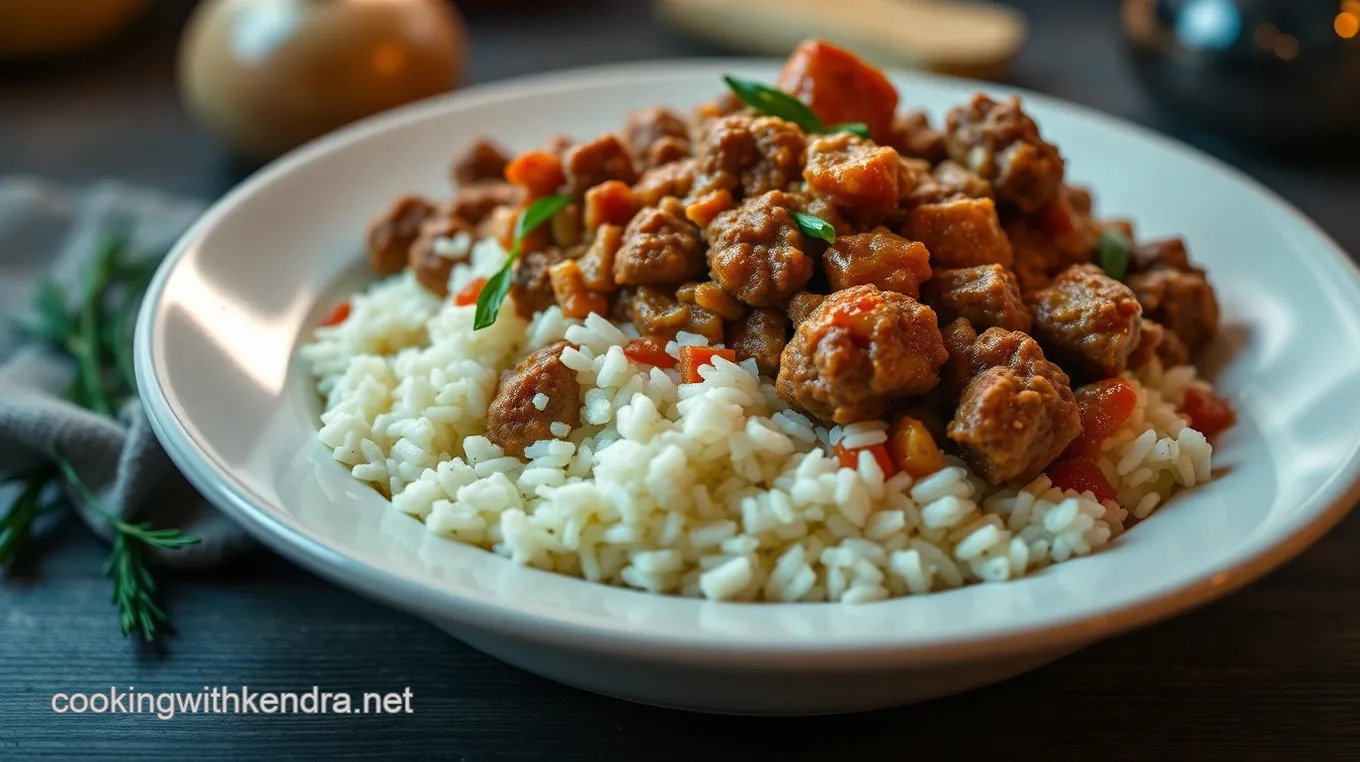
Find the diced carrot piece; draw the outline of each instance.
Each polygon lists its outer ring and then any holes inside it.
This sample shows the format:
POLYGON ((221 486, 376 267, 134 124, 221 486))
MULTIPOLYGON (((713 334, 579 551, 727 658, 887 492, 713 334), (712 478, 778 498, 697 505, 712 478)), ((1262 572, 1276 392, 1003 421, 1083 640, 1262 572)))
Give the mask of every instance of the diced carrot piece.
POLYGON ((1198 387, 1192 387, 1186 390, 1181 410, 1190 420, 1191 427, 1210 438, 1233 426, 1236 422, 1236 414, 1230 403, 1225 399, 1211 392, 1198 387))
POLYGON ((624 355, 634 362, 651 365, 664 369, 674 368, 678 360, 665 351, 665 340, 652 336, 646 336, 629 342, 624 348, 624 355))
POLYGON ((321 324, 328 327, 337 325, 345 321, 351 313, 351 304, 347 301, 339 303, 321 324))
POLYGON ((607 224, 625 227, 640 208, 640 203, 630 186, 618 180, 610 180, 586 190, 585 199, 584 223, 586 231, 594 231, 601 225, 607 224))
POLYGON ((576 260, 566 259, 549 267, 549 276, 556 301, 561 308, 563 315, 569 318, 584 318, 593 312, 603 316, 609 312, 609 302, 607 297, 589 291, 585 285, 581 269, 576 260))
POLYGON ((456 306, 468 306, 476 303, 484 286, 488 280, 482 277, 478 277, 469 282, 466 286, 455 295, 453 302, 456 306))
POLYGON ((1122 426, 1132 414, 1137 402, 1137 394, 1131 384, 1121 378, 1110 378, 1074 389, 1083 431, 1069 445, 1062 457, 1066 459, 1092 457, 1098 454, 1102 443, 1122 426))
POLYGON ((720 214, 734 207, 735 203, 728 189, 720 189, 701 198, 687 206, 685 210, 685 217, 701 227, 706 227, 720 214))
POLYGON ((515 185, 524 188, 531 199, 550 195, 566 182, 561 160, 558 156, 542 151, 529 151, 517 157, 506 166, 505 173, 506 180, 515 185))
POLYGON ((893 425, 889 432, 887 448, 897 469, 909 473, 915 480, 937 472, 944 467, 943 454, 922 422, 909 416, 902 416, 893 425))
POLYGON ((886 478, 893 476, 897 470, 887 448, 882 444, 877 444, 862 448, 848 449, 838 444, 833 448, 842 468, 858 469, 859 453, 866 450, 871 453, 886 478))
POLYGON ((1051 465, 1045 470, 1053 484, 1063 490, 1074 490, 1080 492, 1090 491, 1098 501, 1117 499, 1115 490, 1094 462, 1086 459, 1060 461, 1051 465))
POLYGON ((735 351, 728 348, 721 349, 701 346, 685 346, 680 348, 680 354, 679 361, 683 383, 698 383, 702 381, 699 371, 700 366, 711 364, 713 356, 720 356, 734 363, 737 361, 735 351))
POLYGON ((821 40, 806 40, 797 47, 788 60, 775 86, 799 98, 818 116, 825 126, 850 122, 864 122, 876 143, 887 144, 890 138, 892 121, 898 102, 898 94, 894 86, 880 70, 869 65, 850 52, 821 40))

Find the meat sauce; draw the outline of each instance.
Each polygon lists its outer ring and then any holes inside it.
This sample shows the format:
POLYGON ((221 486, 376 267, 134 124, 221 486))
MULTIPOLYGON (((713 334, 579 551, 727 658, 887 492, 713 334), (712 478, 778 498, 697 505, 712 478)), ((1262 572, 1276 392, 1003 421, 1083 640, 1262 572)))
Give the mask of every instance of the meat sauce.
MULTIPOLYGON (((564 193, 573 201, 523 241, 509 287, 516 311, 527 317, 557 304, 569 318, 596 314, 633 325, 642 336, 624 349, 634 362, 683 370, 685 379, 699 380, 702 363, 714 357, 752 361, 785 402, 829 426, 882 418, 893 425, 891 442, 870 454, 892 471, 928 474, 944 451, 960 455, 993 485, 1047 472, 1056 481, 1104 497, 1109 485, 1088 466, 1104 437, 1126 418, 1136 395, 1119 374, 1152 362, 1186 364, 1218 332, 1218 302, 1203 270, 1194 267, 1181 239, 1135 242, 1122 283, 1094 264, 1102 229, 1133 233, 1128 222, 1096 220, 1089 190, 1068 184, 1063 157, 1016 98, 973 97, 935 124, 923 111, 899 110, 899 94, 884 74, 836 46, 810 40, 797 48, 773 86, 801 100, 823 124, 862 123, 868 136, 832 128, 818 133, 744 105, 728 92, 689 113, 654 105, 634 111, 615 133, 555 138, 546 146, 515 155, 482 138, 453 162, 454 202, 442 208, 421 197, 403 196, 369 225, 369 260, 384 275, 408 265, 425 288, 458 304, 474 304, 482 282, 450 296, 448 274, 472 241, 493 235, 508 248, 516 218, 533 199, 564 193), (680 331, 704 335, 714 347, 677 359, 664 350, 680 331), (807 232, 808 214, 825 222, 835 239, 807 232)), ((534 353, 505 375, 492 409, 489 436, 512 452, 573 415, 574 378, 559 361, 562 345, 534 353), (544 411, 528 402, 539 393, 553 401, 544 411)), ((1210 436, 1235 421, 1227 401, 1195 388, 1182 411, 1210 436)), ((850 466, 858 453, 837 453, 850 466)))

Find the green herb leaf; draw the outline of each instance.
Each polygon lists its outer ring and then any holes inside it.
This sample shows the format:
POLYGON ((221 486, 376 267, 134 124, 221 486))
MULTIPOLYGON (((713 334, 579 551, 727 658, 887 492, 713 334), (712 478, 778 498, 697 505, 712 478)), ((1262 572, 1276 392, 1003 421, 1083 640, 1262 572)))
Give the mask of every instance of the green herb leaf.
POLYGON ((1123 281, 1128 271, 1131 259, 1132 244, 1128 237, 1118 230, 1106 229, 1101 232, 1097 262, 1109 277, 1119 281, 1123 281))
POLYGON ((24 486, 0 516, 0 567, 7 567, 19 559, 28 545, 32 524, 43 510, 42 492, 53 475, 49 467, 5 477, 0 483, 21 482, 24 486))
POLYGON ((827 133, 843 132, 849 132, 858 136, 865 140, 871 139, 868 127, 865 123, 859 122, 838 123, 825 129, 827 133))
POLYGON ((829 244, 834 244, 836 239, 835 229, 830 223, 816 216, 799 212, 793 212, 793 216, 801 231, 806 235, 823 240, 829 244))
POLYGON ((34 310, 36 314, 37 322, 34 326, 41 335, 58 343, 63 342, 71 330, 72 320, 67 305, 66 295, 51 277, 43 277, 36 283, 34 295, 34 310))
POLYGON ((516 226, 514 243, 502 268, 489 278, 479 294, 474 313, 474 330, 479 330, 494 324, 511 284, 514 263, 518 256, 523 239, 571 203, 573 198, 567 195, 554 195, 538 199, 521 212, 516 226))
POLYGON ((724 75, 723 79, 735 95, 747 105, 764 115, 774 116, 796 124, 806 132, 819 133, 824 131, 821 121, 811 109, 795 96, 754 81, 742 79, 729 75, 724 75))

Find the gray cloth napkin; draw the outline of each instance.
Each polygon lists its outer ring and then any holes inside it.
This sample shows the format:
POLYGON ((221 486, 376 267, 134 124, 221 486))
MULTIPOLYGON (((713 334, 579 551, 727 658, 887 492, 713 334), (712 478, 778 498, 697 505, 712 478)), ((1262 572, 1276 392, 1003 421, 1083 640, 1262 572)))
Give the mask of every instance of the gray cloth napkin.
MULTIPOLYGON (((82 271, 106 225, 118 221, 130 226, 131 250, 138 256, 163 253, 203 209, 202 204, 108 181, 74 190, 31 178, 0 178, 0 475, 42 462, 58 447, 106 508, 132 523, 148 521, 156 528, 178 528, 202 542, 177 550, 151 552, 152 561, 183 570, 212 567, 251 543, 245 532, 211 507, 183 480, 161 448, 137 399, 130 400, 113 420, 93 413, 64 400, 63 392, 74 377, 75 367, 57 353, 19 337, 10 328, 11 317, 28 314, 35 280, 48 271, 69 294, 78 294, 82 271)), ((78 500, 73 500, 80 517, 106 540, 113 536, 104 518, 78 500)), ((8 505, 15 491, 0 487, 0 506, 8 505)))

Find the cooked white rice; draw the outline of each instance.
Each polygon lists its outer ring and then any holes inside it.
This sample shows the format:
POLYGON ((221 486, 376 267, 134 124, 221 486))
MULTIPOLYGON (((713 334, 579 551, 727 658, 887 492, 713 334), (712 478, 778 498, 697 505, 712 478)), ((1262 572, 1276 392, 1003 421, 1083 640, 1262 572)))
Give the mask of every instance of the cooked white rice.
MULTIPOLYGON (((957 460, 919 482, 902 473, 886 479, 870 453, 862 452, 856 469, 842 468, 827 448, 838 442, 853 450, 886 440, 886 424, 872 421, 827 429, 786 406, 750 360, 736 365, 721 358, 701 369, 702 383, 682 385, 677 372, 631 363, 620 348, 637 332, 593 315, 585 321, 566 319, 555 306, 527 322, 508 303, 493 326, 473 332, 473 307, 440 303, 404 273, 354 296, 349 320, 317 331, 314 342, 302 348, 326 402, 319 437, 340 462, 438 535, 491 550, 520 563, 596 581, 660 593, 739 601, 832 601, 860 603, 1014 578, 1096 550, 1163 504, 1176 491, 1211 479, 1211 445, 1176 412, 1186 389, 1200 383, 1192 367, 1148 368, 1138 377, 1126 374, 1139 394, 1136 409, 1124 427, 1103 444, 1098 463, 1119 497, 1101 504, 1089 493, 1061 492, 1044 476, 1021 488, 991 488, 957 460), (532 444, 522 460, 507 456, 485 437, 485 416, 500 373, 525 353, 563 337, 580 347, 561 356, 581 382, 582 426, 552 425, 553 439, 532 444)), ((492 240, 473 246, 471 265, 456 265, 450 279, 451 292, 498 269, 506 256, 492 240)), ((682 333, 666 348, 673 354, 704 337, 682 333)))

